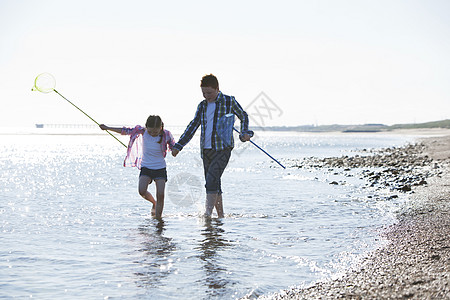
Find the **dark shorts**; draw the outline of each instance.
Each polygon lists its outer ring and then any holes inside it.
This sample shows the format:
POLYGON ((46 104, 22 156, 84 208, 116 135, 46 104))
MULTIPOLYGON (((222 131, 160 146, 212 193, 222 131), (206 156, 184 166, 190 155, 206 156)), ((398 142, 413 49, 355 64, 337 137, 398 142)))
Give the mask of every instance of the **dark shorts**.
POLYGON ((147 176, 151 178, 153 180, 164 179, 166 182, 167 180, 167 173, 166 168, 158 169, 150 169, 143 167, 142 166, 139 177, 140 176, 147 176))
POLYGON ((221 177, 229 161, 231 154, 231 148, 230 148, 219 151, 217 151, 210 149, 203 149, 203 161, 205 178, 206 184, 205 183, 206 193, 215 193, 222 194, 221 183, 221 177))

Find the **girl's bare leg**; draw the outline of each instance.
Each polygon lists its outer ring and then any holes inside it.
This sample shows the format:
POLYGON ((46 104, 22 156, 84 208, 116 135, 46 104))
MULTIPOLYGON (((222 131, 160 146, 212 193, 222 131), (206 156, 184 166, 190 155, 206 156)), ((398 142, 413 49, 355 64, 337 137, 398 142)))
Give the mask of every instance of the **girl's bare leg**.
POLYGON ((148 176, 143 175, 139 177, 138 191, 141 196, 142 197, 146 200, 152 203, 152 214, 154 214, 156 203, 155 199, 154 198, 148 190, 148 186, 152 181, 152 179, 148 176))
POLYGON ((156 206, 156 212, 155 217, 159 219, 160 218, 161 218, 164 206, 165 190, 165 180, 163 179, 157 179, 156 181, 155 179, 156 189, 156 199, 157 197, 156 206))

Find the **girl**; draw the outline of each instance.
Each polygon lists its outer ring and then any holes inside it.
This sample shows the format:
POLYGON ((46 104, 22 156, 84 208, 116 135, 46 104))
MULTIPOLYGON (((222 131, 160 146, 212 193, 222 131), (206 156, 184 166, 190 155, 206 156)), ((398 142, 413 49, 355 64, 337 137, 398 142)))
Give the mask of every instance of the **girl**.
POLYGON ((140 171, 138 190, 141 196, 153 204, 152 213, 157 218, 161 218, 164 205, 164 196, 165 184, 167 180, 166 164, 165 159, 168 148, 170 151, 175 143, 173 136, 169 131, 164 129, 164 125, 160 117, 152 114, 148 118, 144 127, 138 125, 133 128, 124 128, 111 127, 101 124, 100 127, 103 130, 110 130, 125 135, 130 135, 130 141, 128 146, 127 155, 124 162, 124 166, 137 167, 140 171), (156 189, 156 201, 150 192, 147 190, 152 181, 155 181, 156 189))

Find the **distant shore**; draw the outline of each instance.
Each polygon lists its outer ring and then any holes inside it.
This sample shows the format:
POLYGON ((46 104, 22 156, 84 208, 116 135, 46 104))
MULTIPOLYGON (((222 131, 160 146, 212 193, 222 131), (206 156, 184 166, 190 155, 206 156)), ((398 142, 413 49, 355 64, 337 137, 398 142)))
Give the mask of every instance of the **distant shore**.
POLYGON ((280 131, 309 132, 340 132, 353 133, 351 132, 360 133, 387 132, 396 130, 411 129, 440 129, 438 128, 446 129, 450 129, 450 119, 443 120, 423 123, 397 124, 393 125, 375 124, 346 125, 344 124, 318 125, 285 126, 273 126, 257 128, 252 128, 255 130, 280 131))
MULTIPOLYGON (((376 154, 374 159, 361 159, 359 163, 363 166, 383 162, 387 174, 368 174, 367 177, 376 180, 377 184, 392 184, 392 176, 399 182, 404 176, 419 177, 410 184, 411 199, 398 216, 398 223, 382 229, 382 236, 388 240, 387 245, 372 252, 357 266, 341 278, 316 284, 308 288, 294 288, 262 298, 267 299, 450 299, 450 139, 450 135, 445 136, 424 138, 418 144, 396 149, 387 149, 383 152, 376 154)), ((329 159, 318 161, 322 165, 354 163, 354 159, 329 159)), ((417 130, 418 135, 425 133, 417 130)))
MULTIPOLYGON (((426 136, 439 136, 450 135, 450 128, 401 128, 389 130, 375 131, 349 131, 341 130, 342 128, 330 128, 327 130, 322 130, 312 131, 272 129, 272 127, 265 128, 250 128, 258 134, 262 134, 265 132, 279 132, 303 134, 337 134, 341 135, 360 134, 386 134, 403 135, 426 136)), ((79 125, 81 126, 67 127, 45 127, 41 128, 31 127, 0 127, 0 135, 105 135, 106 133, 102 131, 95 125, 79 125)), ((185 128, 184 126, 166 126, 173 134, 182 134, 185 128)), ((132 124, 126 127, 134 127, 132 124)))
MULTIPOLYGON (((251 124, 251 129, 257 132, 272 131, 287 132, 310 133, 388 133, 395 132, 399 130, 434 130, 445 129, 450 130, 450 119, 421 123, 397 124, 393 125, 377 124, 367 124, 351 125, 341 124, 319 125, 280 126, 255 126, 255 124, 251 124)), ((21 127, 18 134, 53 134, 50 132, 57 130, 64 132, 67 131, 68 133, 81 130, 85 133, 90 130, 92 131, 98 129, 97 125, 93 123, 81 124, 66 124, 38 123, 31 127, 21 127)), ((184 131, 185 125, 179 126, 181 125, 166 124, 168 129, 173 132, 175 130, 180 130, 184 131)), ((0 134, 7 134, 13 128, 17 129, 17 126, 13 127, 0 127, 0 134)), ((119 127, 123 125, 112 125, 115 127, 119 127)), ((126 127, 135 127, 133 125, 126 127)))

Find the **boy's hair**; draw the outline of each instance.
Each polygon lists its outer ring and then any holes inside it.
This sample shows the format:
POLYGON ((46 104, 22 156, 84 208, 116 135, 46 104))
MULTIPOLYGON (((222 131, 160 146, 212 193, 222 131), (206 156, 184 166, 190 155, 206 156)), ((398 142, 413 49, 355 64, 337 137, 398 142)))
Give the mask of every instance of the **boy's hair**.
POLYGON ((201 87, 210 87, 214 89, 218 89, 219 88, 219 84, 217 79, 213 74, 209 74, 202 77, 201 82, 200 88, 201 87))
POLYGON ((147 128, 157 128, 161 127, 162 129, 159 135, 160 137, 160 141, 159 139, 158 143, 161 143, 163 134, 164 127, 164 123, 163 123, 161 118, 157 115, 150 115, 147 119, 145 126, 147 128))

